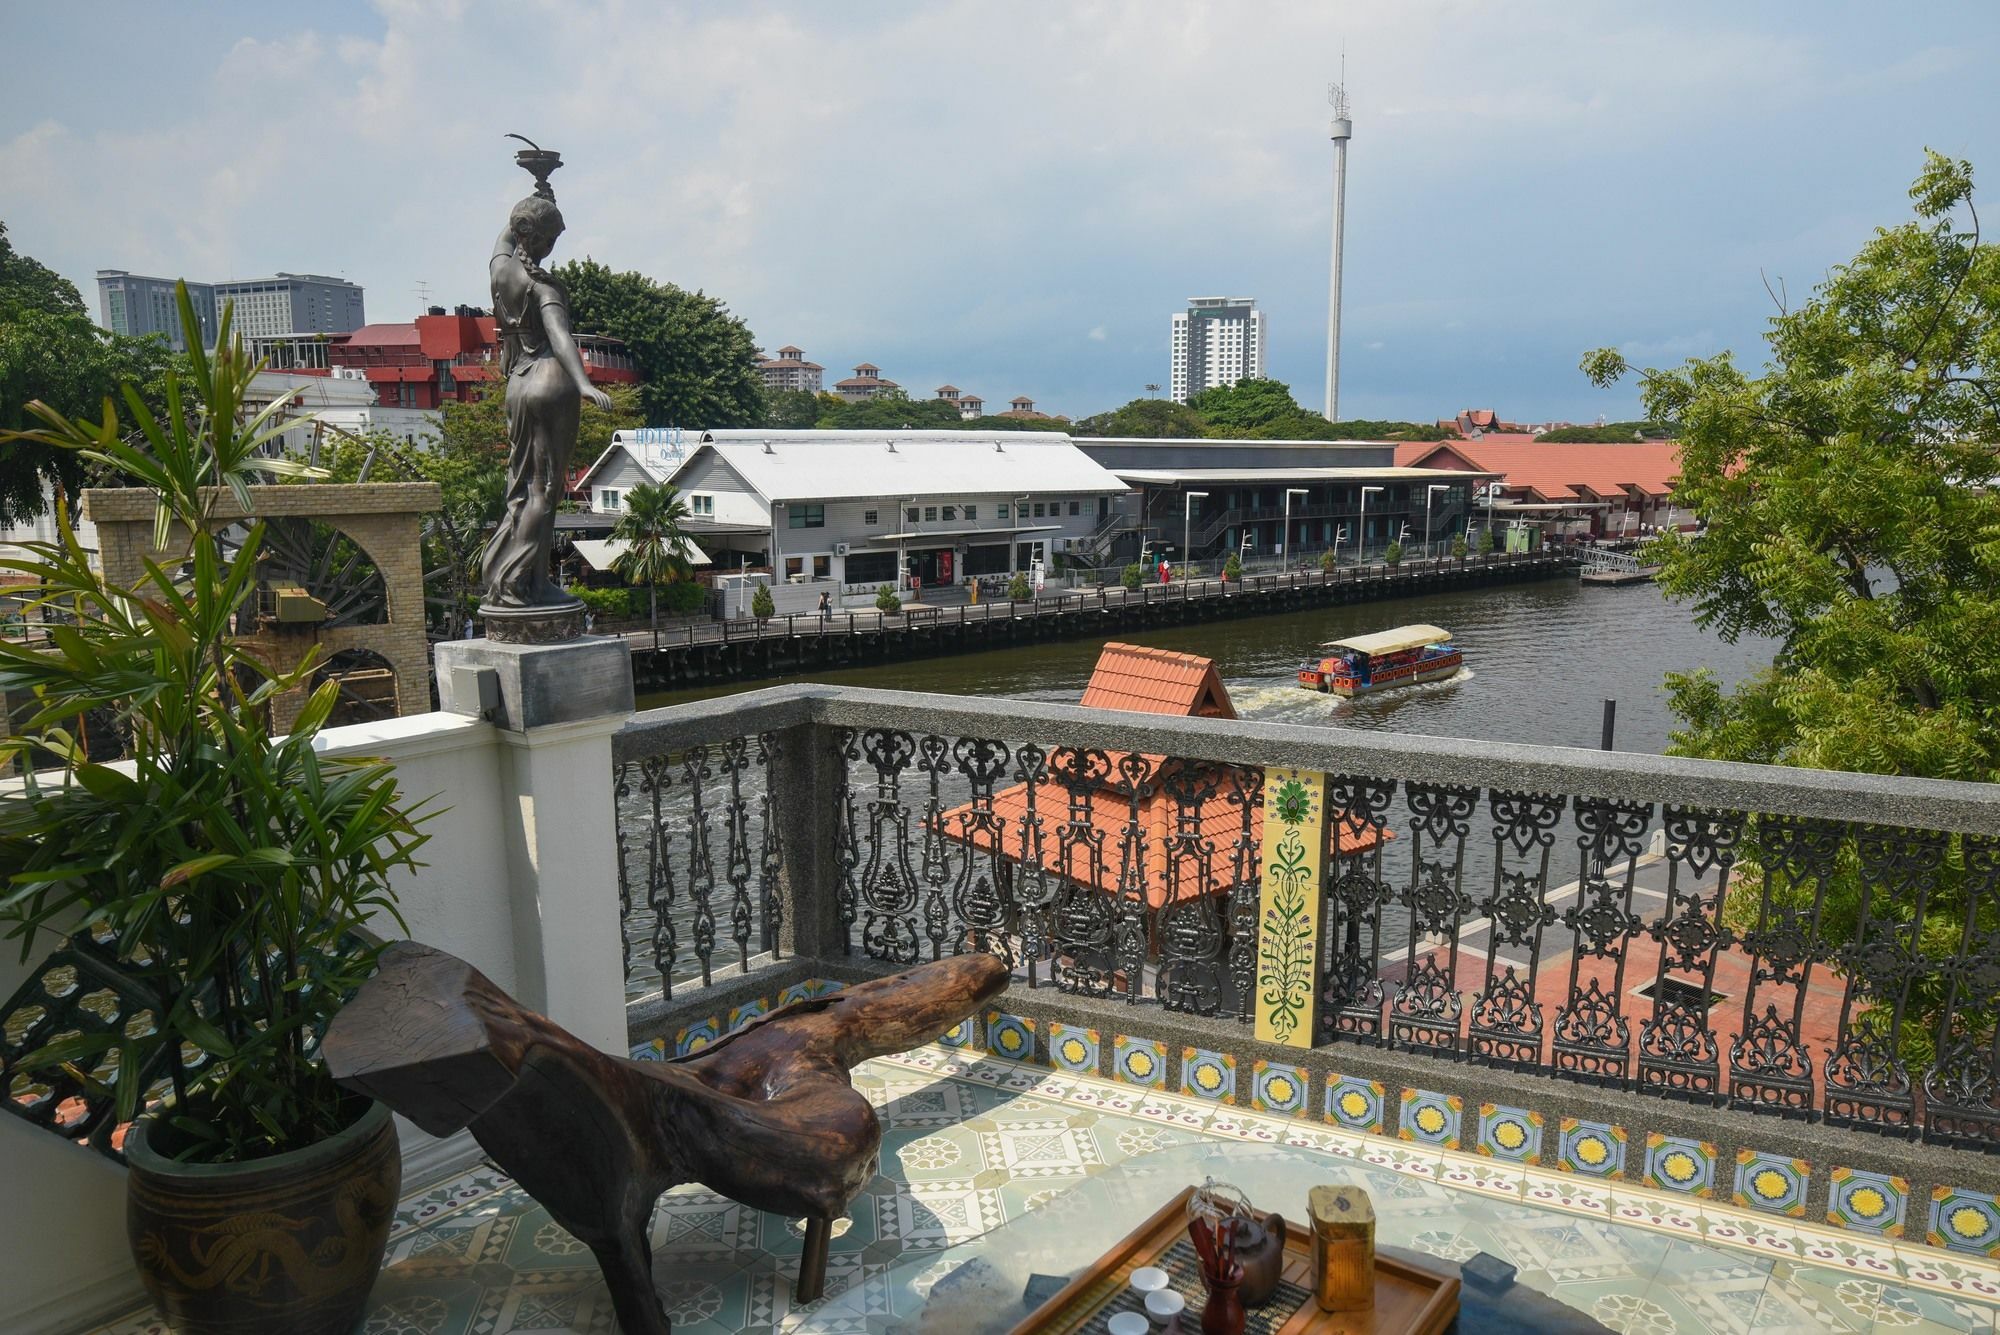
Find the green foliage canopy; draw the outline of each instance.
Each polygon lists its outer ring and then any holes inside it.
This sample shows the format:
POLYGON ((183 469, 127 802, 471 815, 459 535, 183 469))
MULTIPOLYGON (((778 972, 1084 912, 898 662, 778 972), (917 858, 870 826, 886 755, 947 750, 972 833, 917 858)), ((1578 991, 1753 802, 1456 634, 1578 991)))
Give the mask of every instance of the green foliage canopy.
MULTIPOLYGON (((1650 548, 1667 595, 1693 604, 1698 622, 1731 642, 1744 634, 1771 637, 1778 645, 1774 666, 1728 691, 1708 672, 1669 677, 1677 754, 1942 778, 2000 780, 2000 491, 1991 487, 2000 422, 2000 247, 1980 243, 1970 165, 1931 154, 1912 190, 1917 218, 1877 234, 1851 262, 1834 270, 1806 303, 1771 320, 1766 371, 1749 376, 1726 354, 1642 374, 1648 416, 1681 424, 1682 472, 1676 498, 1707 526, 1695 542, 1669 533, 1650 548)), ((1617 352, 1602 349, 1584 359, 1592 378, 1606 384, 1629 369, 1617 352)))
POLYGON ((647 425, 706 428, 753 427, 765 421, 766 409, 751 332, 720 300, 630 271, 620 272, 587 258, 559 265, 553 273, 567 290, 578 331, 611 335, 624 340, 643 378, 638 399, 647 425))

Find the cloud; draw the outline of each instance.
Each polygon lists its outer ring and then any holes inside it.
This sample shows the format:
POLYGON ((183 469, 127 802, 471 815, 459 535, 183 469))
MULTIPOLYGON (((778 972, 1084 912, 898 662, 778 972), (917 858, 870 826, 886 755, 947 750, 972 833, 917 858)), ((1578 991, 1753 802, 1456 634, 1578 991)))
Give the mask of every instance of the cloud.
POLYGON ((1712 331, 1711 347, 1753 347, 1767 310, 1756 269, 1810 276, 1846 258, 1870 225, 1898 221, 1922 144, 2000 163, 2000 93, 1965 75, 1967 56, 2000 38, 1983 10, 1886 27, 1871 13, 1696 3, 1660 13, 1532 0, 1506 7, 1278 0, 1248 9, 1189 0, 1087 0, 1025 11, 968 0, 870 7, 505 1, 292 10, 246 3, 207 10, 128 9, 119 30, 178 81, 112 81, 79 99, 66 80, 100 58, 104 21, 86 6, 31 6, 9 22, 16 59, 0 95, 0 211, 16 244, 86 286, 98 266, 221 278, 283 269, 340 272, 366 285, 372 319, 407 317, 420 280, 441 300, 484 302, 486 249, 527 178, 510 165, 512 129, 565 153, 555 184, 571 228, 555 258, 587 254, 722 296, 767 346, 795 342, 830 368, 871 360, 902 383, 1000 386, 1087 413, 1166 376, 1168 315, 1193 292, 1249 292, 1268 311, 1272 373, 1316 386, 1323 352, 1330 163, 1323 87, 1345 47, 1356 130, 1349 157, 1345 329, 1357 347, 1399 349, 1343 383, 1343 405, 1372 416, 1430 416, 1476 398, 1526 418, 1613 411, 1574 371, 1582 347, 1655 344, 1712 331), (1049 333, 1066 327, 1106 347, 1081 360, 1049 333))

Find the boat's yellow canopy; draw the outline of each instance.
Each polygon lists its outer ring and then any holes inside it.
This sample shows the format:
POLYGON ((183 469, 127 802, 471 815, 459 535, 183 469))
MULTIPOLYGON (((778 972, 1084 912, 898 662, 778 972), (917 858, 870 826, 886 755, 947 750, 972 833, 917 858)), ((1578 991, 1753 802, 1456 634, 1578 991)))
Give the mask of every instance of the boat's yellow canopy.
POLYGON ((1413 624, 1389 630, 1326 643, 1322 648, 1354 651, 1371 657, 1395 653, 1432 644, 1448 643, 1451 639, 1450 633, 1438 627, 1425 624, 1413 624))

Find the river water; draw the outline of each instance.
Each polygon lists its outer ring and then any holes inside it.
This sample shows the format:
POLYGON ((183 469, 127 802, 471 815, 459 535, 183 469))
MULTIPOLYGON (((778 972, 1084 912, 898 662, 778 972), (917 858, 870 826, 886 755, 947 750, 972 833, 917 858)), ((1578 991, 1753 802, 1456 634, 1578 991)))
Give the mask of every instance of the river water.
MULTIPOLYGON (((1771 662, 1773 643, 1746 639, 1730 645, 1695 626, 1691 610, 1666 601, 1653 585, 1599 586, 1564 578, 1259 617, 1143 630, 1132 637, 1152 646, 1214 658, 1241 717, 1257 720, 1475 738, 1499 742, 1596 747, 1604 698, 1617 700, 1616 748, 1657 754, 1665 749, 1673 723, 1663 687, 1664 673, 1709 666, 1730 683, 1771 662), (1353 701, 1300 690, 1293 675, 1318 645, 1327 640, 1419 622, 1448 629, 1465 653, 1467 668, 1449 680, 1353 701)), ((953 656, 826 671, 789 680, 1073 703, 1080 697, 1103 640, 1073 639, 953 656)), ((652 707, 777 684, 766 681, 645 696, 641 707, 652 707)))

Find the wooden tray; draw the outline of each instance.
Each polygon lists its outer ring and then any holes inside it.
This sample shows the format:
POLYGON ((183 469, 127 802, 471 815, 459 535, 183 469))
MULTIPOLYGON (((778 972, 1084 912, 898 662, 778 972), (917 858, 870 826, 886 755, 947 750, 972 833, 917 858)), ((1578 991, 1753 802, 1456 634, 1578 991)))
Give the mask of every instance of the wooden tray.
MULTIPOLYGON (((1375 1259, 1376 1305, 1370 1312, 1326 1313, 1312 1299, 1311 1240, 1298 1223, 1289 1220, 1282 1279, 1302 1290, 1305 1297, 1288 1312, 1281 1310, 1282 1297, 1250 1313, 1252 1330, 1261 1324, 1273 1335, 1442 1335, 1458 1313, 1460 1280, 1379 1252, 1375 1259)), ((1186 1206, 1194 1188, 1188 1187, 1017 1326, 1010 1335, 1065 1335, 1092 1327, 1103 1310, 1127 1291, 1132 1271, 1155 1263, 1186 1236, 1186 1206)), ((1184 1335, 1198 1335, 1201 1301, 1192 1296, 1180 1320, 1184 1335)))

